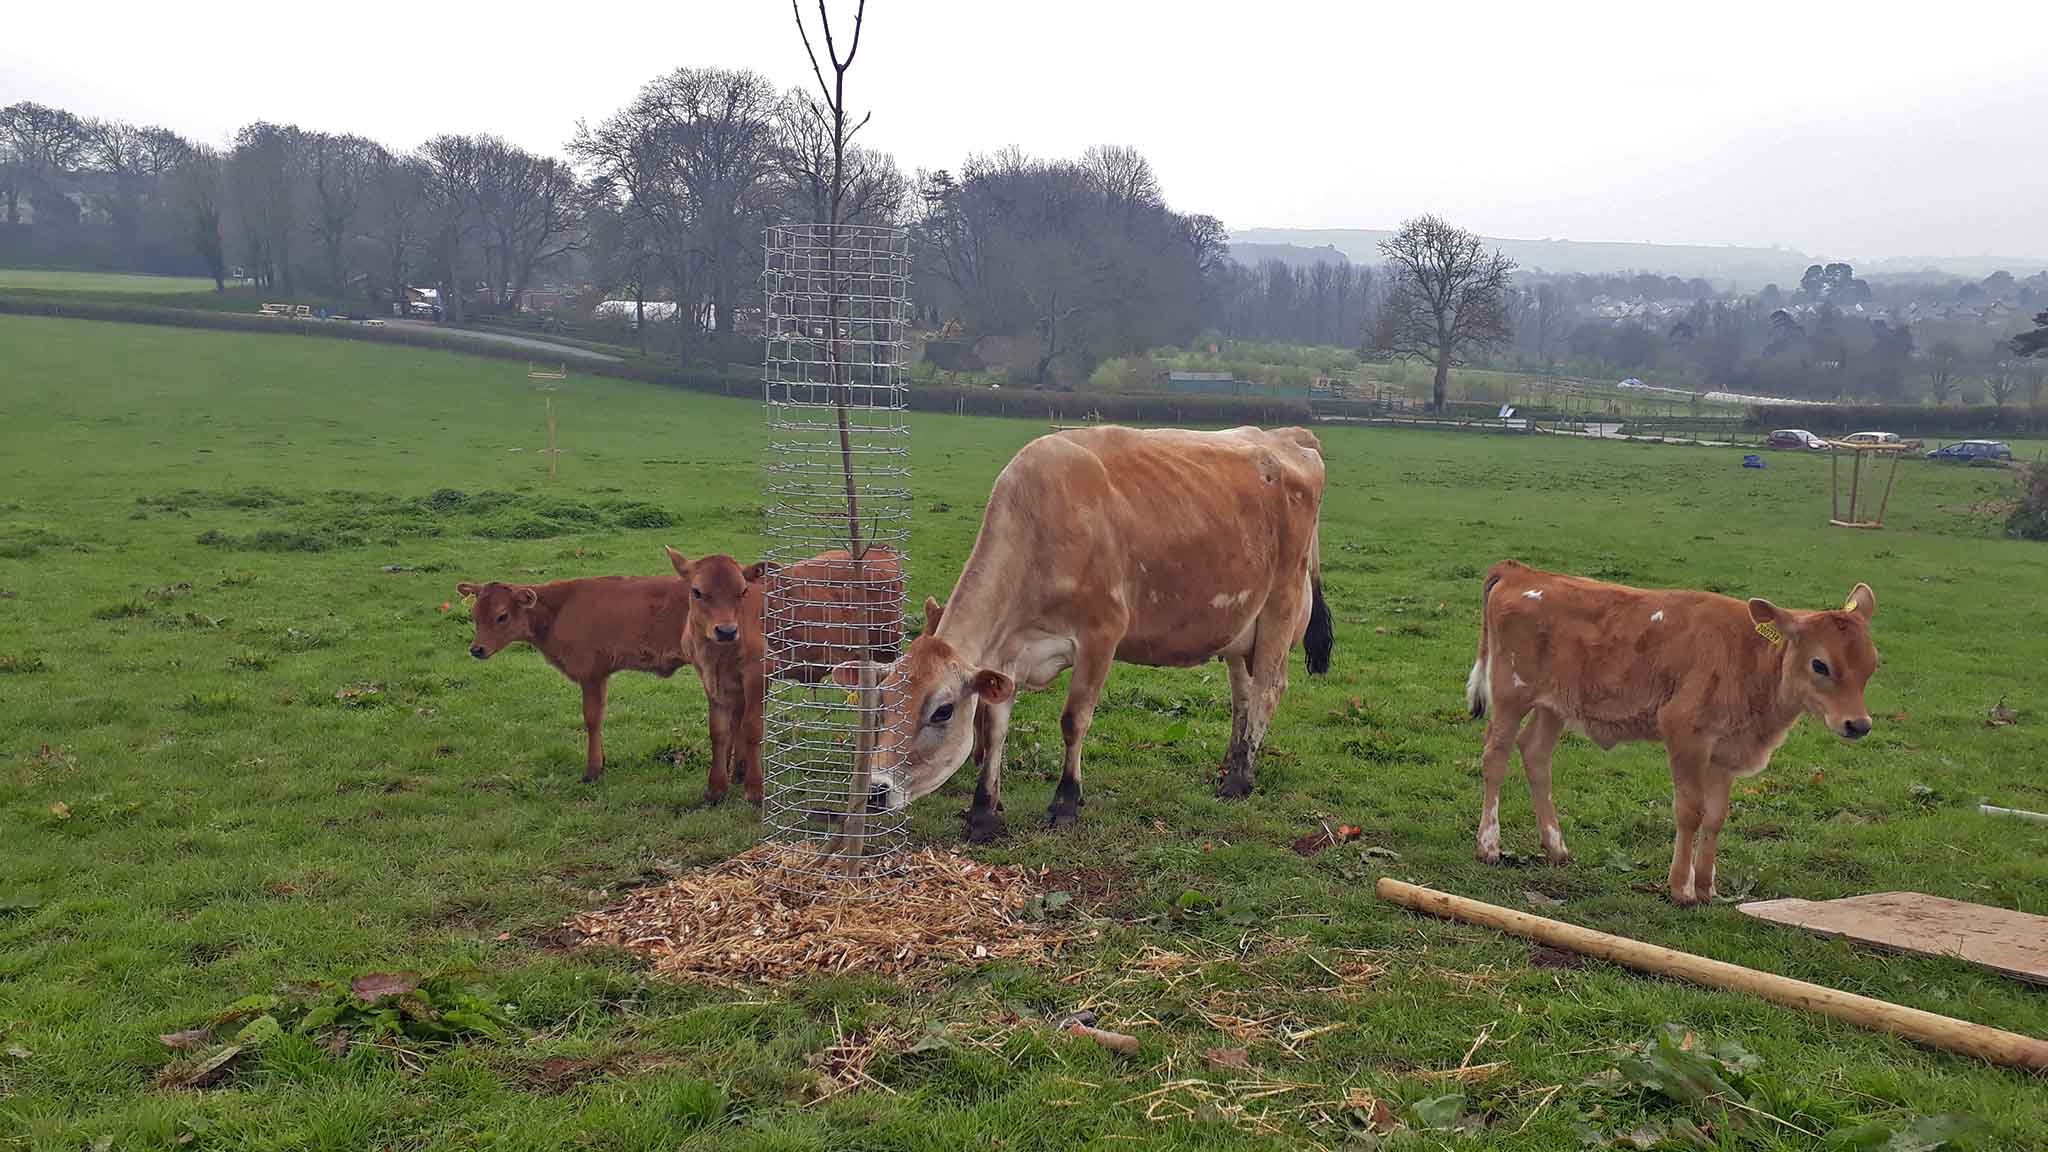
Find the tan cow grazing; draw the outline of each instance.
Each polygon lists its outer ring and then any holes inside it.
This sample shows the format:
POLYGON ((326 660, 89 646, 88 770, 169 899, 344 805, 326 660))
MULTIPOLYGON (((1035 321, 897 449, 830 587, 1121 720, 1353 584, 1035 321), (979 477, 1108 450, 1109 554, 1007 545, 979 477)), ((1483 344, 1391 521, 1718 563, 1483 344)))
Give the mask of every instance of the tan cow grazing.
POLYGON ((672 548, 664 549, 688 593, 688 614, 679 632, 683 656, 696 670, 707 699, 711 760, 705 801, 716 804, 725 798, 734 774, 741 776, 745 797, 758 805, 765 795, 761 751, 764 730, 765 666, 761 580, 764 565, 758 563, 743 568, 730 556, 717 554, 691 561, 672 548))
MULTIPOLYGON (((994 485, 977 541, 946 606, 927 601, 925 631, 895 663, 868 669, 889 695, 888 731, 903 734, 879 753, 873 780, 891 810, 941 786, 974 750, 983 767, 966 823, 970 840, 985 841, 1003 833, 1000 772, 1015 689, 1042 690, 1067 668, 1074 670, 1062 717, 1066 764, 1047 815, 1055 828, 1075 822, 1082 802, 1081 747, 1112 663, 1191 667, 1220 656, 1228 664, 1232 691, 1232 736, 1218 795, 1241 798, 1252 790, 1255 759, 1287 683, 1288 651, 1304 641, 1311 673, 1326 671, 1334 638, 1321 590, 1317 536, 1325 469, 1317 439, 1304 429, 1197 431, 1106 426, 1064 431, 1032 441, 1004 468, 994 485)), ((835 669, 835 681, 853 686, 864 671, 851 662, 835 669)))
POLYGON ((598 780, 604 770, 602 732, 609 678, 618 671, 635 670, 670 677, 687 662, 679 643, 689 604, 687 587, 671 577, 606 576, 532 584, 458 584, 458 594, 474 598, 472 613, 475 630, 470 654, 481 661, 512 643, 525 642, 538 649, 549 663, 581 687, 587 738, 586 782, 598 780))
POLYGON ((1733 780, 1760 772, 1802 714, 1811 714, 1839 737, 1858 740, 1872 729, 1863 693, 1879 662, 1868 631, 1877 603, 1869 586, 1857 584, 1839 611, 1791 611, 1759 598, 1743 601, 1703 592, 1643 590, 1539 571, 1509 560, 1493 566, 1486 577, 1482 630, 1466 693, 1474 716, 1488 717, 1483 758, 1485 788, 1476 855, 1489 864, 1499 860, 1498 801, 1514 745, 1519 745, 1546 856, 1559 866, 1569 859, 1551 795, 1551 752, 1565 727, 1581 732, 1604 750, 1624 742, 1653 741, 1665 745, 1673 778, 1676 831, 1668 888, 1681 906, 1714 899, 1717 840, 1727 815, 1733 780))

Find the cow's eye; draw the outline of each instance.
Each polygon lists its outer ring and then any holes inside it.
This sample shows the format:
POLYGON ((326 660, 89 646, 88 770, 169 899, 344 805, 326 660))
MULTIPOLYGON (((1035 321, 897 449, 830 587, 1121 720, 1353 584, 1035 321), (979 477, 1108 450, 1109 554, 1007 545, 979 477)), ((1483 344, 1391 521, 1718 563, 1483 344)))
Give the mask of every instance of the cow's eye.
POLYGON ((507 623, 509 619, 509 612, 505 613, 500 613, 496 619, 496 623, 501 625, 507 623))
POLYGON ((1818 659, 1811 661, 1811 666, 1814 673, 1819 676, 1826 677, 1830 675, 1830 670, 1828 664, 1818 659))
POLYGON ((933 725, 944 725, 950 721, 954 712, 954 704, 948 703, 934 709, 929 718, 929 723, 933 725))
POLYGON ((703 594, 700 589, 693 587, 692 586, 691 591, 692 598, 700 600, 703 598, 703 594))

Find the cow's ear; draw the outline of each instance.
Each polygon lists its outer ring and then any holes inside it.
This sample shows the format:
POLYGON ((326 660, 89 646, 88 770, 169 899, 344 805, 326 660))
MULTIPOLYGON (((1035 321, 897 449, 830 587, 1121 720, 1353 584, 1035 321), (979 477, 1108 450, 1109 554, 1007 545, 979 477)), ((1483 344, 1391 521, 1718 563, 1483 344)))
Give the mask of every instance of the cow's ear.
POLYGON ((537 603, 537 592, 530 586, 523 586, 516 589, 513 594, 515 602, 522 607, 531 608, 537 603))
POLYGON ((481 591, 481 587, 473 583, 463 582, 456 586, 457 594, 462 597, 470 597, 478 595, 481 591))
POLYGON ((832 681, 842 687, 858 689, 865 670, 870 688, 879 685, 894 671, 895 664, 857 660, 844 662, 834 667, 831 674, 832 681))
POLYGON ((1774 644, 1781 642, 1785 636, 1792 632, 1791 621, 1786 613, 1768 600, 1754 597, 1747 602, 1749 615, 1759 634, 1774 644))
POLYGON ((924 606, 924 629, 923 634, 929 636, 935 634, 944 611, 943 606, 933 597, 928 597, 924 606))
POLYGON ((1866 621, 1874 616, 1877 606, 1874 593, 1867 584, 1859 583, 1851 590, 1843 610, 1862 616, 1866 621))
POLYGON ((750 584, 759 582, 766 574, 768 566, 763 562, 758 562, 743 569, 742 574, 745 581, 750 584))
POLYGON ((691 572, 691 565, 688 559, 671 547, 665 545, 664 550, 674 569, 679 576, 686 580, 690 578, 691 572))
POLYGON ((992 705, 998 705, 1011 700, 1014 695, 1014 682, 1011 677, 991 669, 980 669, 975 674, 973 680, 973 689, 982 700, 992 705))

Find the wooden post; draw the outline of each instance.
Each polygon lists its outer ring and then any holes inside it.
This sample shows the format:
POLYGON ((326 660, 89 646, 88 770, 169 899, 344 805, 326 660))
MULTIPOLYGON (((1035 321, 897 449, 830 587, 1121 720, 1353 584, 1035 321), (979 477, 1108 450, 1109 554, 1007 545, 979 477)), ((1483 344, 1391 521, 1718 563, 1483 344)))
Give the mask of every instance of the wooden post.
POLYGON ((1756 996, 1783 1005, 1811 1011, 1860 1026, 1885 1031, 1923 1044, 2007 1066, 2033 1070, 2048 1070, 2048 1043, 2038 1039, 1642 942, 1382 877, 1375 886, 1378 897, 1411 909, 1466 923, 1485 926, 1575 952, 1600 957, 1636 970, 1671 976, 1697 984, 1756 996))
POLYGON ((552 395, 547 395, 546 400, 547 434, 548 438, 546 450, 549 456, 550 476, 551 480, 556 478, 558 453, 557 444, 555 411, 552 404, 552 395))
POLYGON ((1888 506, 1889 496, 1896 478, 1896 474, 1903 451, 1895 451, 1891 453, 1892 459, 1892 466, 1888 474, 1878 513, 1876 519, 1877 526, 1882 527, 1888 506))
POLYGON ((1859 523, 1857 512, 1857 504, 1860 481, 1861 461, 1864 454, 1860 451, 1854 451, 1852 458, 1852 479, 1849 502, 1848 519, 1851 524, 1859 523))
POLYGON ((1839 454, 1831 451, 1831 522, 1841 522, 1839 482, 1839 454))

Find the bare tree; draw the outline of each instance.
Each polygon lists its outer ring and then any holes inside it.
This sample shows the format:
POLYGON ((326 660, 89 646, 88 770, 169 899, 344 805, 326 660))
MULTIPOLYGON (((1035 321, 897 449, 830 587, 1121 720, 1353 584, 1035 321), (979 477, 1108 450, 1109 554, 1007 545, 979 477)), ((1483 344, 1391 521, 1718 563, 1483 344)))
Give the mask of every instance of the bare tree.
POLYGON ((491 288, 491 305, 500 310, 515 307, 537 268, 574 250, 578 243, 577 221, 578 187, 571 168, 552 158, 536 156, 493 136, 475 140, 477 222, 485 243, 485 272, 491 288))
POLYGON ((24 101, 0 109, 0 137, 7 139, 11 177, 7 191, 8 223, 18 223, 18 200, 25 193, 38 215, 54 220, 69 215, 75 220, 75 208, 57 187, 57 176, 77 169, 85 147, 84 124, 73 114, 64 110, 24 101))
MULTIPOLYGON (((830 114, 819 98, 798 89, 786 94, 777 113, 781 144, 778 166, 786 216, 823 222, 829 216, 834 160, 834 138, 830 114)), ((843 153, 844 190, 841 211, 842 222, 856 224, 893 224, 900 221, 909 192, 908 180, 889 155, 850 145, 843 153)))
POLYGON ((304 137, 298 128, 257 121, 238 131, 228 162, 231 191, 249 263, 260 280, 288 295, 295 293, 297 284, 292 241, 297 217, 295 189, 304 137))
POLYGON ((2004 406, 2017 391, 2020 384, 2020 375, 2014 362, 2007 360, 2001 360, 1990 366, 1987 375, 1987 390, 1994 405, 2004 406))
POLYGON ((1955 377, 1957 366, 1963 355, 1963 350, 1954 340, 1945 338, 1934 342, 1929 351, 1930 390, 1937 404, 1946 403, 1955 392, 1957 385, 1955 377))
POLYGON ((478 160, 474 139, 456 135, 440 135, 429 140, 419 149, 423 168, 427 226, 426 231, 428 251, 434 259, 441 278, 442 305, 450 321, 460 325, 465 319, 462 261, 464 245, 476 226, 476 194, 478 160))
POLYGON ((1435 367, 1432 407, 1440 412, 1445 405, 1450 367, 1462 364, 1472 351, 1496 344, 1508 337, 1503 297, 1515 263, 1498 251, 1484 252, 1479 236, 1427 215, 1406 222, 1395 236, 1380 244, 1391 278, 1375 335, 1375 346, 1383 352, 1432 361, 1435 367))
POLYGON ((226 266, 223 235, 221 230, 222 208, 225 196, 222 159, 214 149, 202 145, 190 148, 174 175, 178 198, 190 220, 193 247, 215 282, 217 293, 224 293, 226 266))
POLYGON ((365 234, 375 246, 391 298, 403 315, 412 260, 428 240, 429 214, 427 165, 416 157, 394 155, 380 148, 372 157, 366 186, 364 212, 365 234))
POLYGON ((346 293, 349 283, 348 244, 360 231, 362 203, 384 150, 378 144, 359 136, 311 132, 304 135, 302 158, 309 196, 307 225, 321 247, 329 290, 337 294, 346 293))

